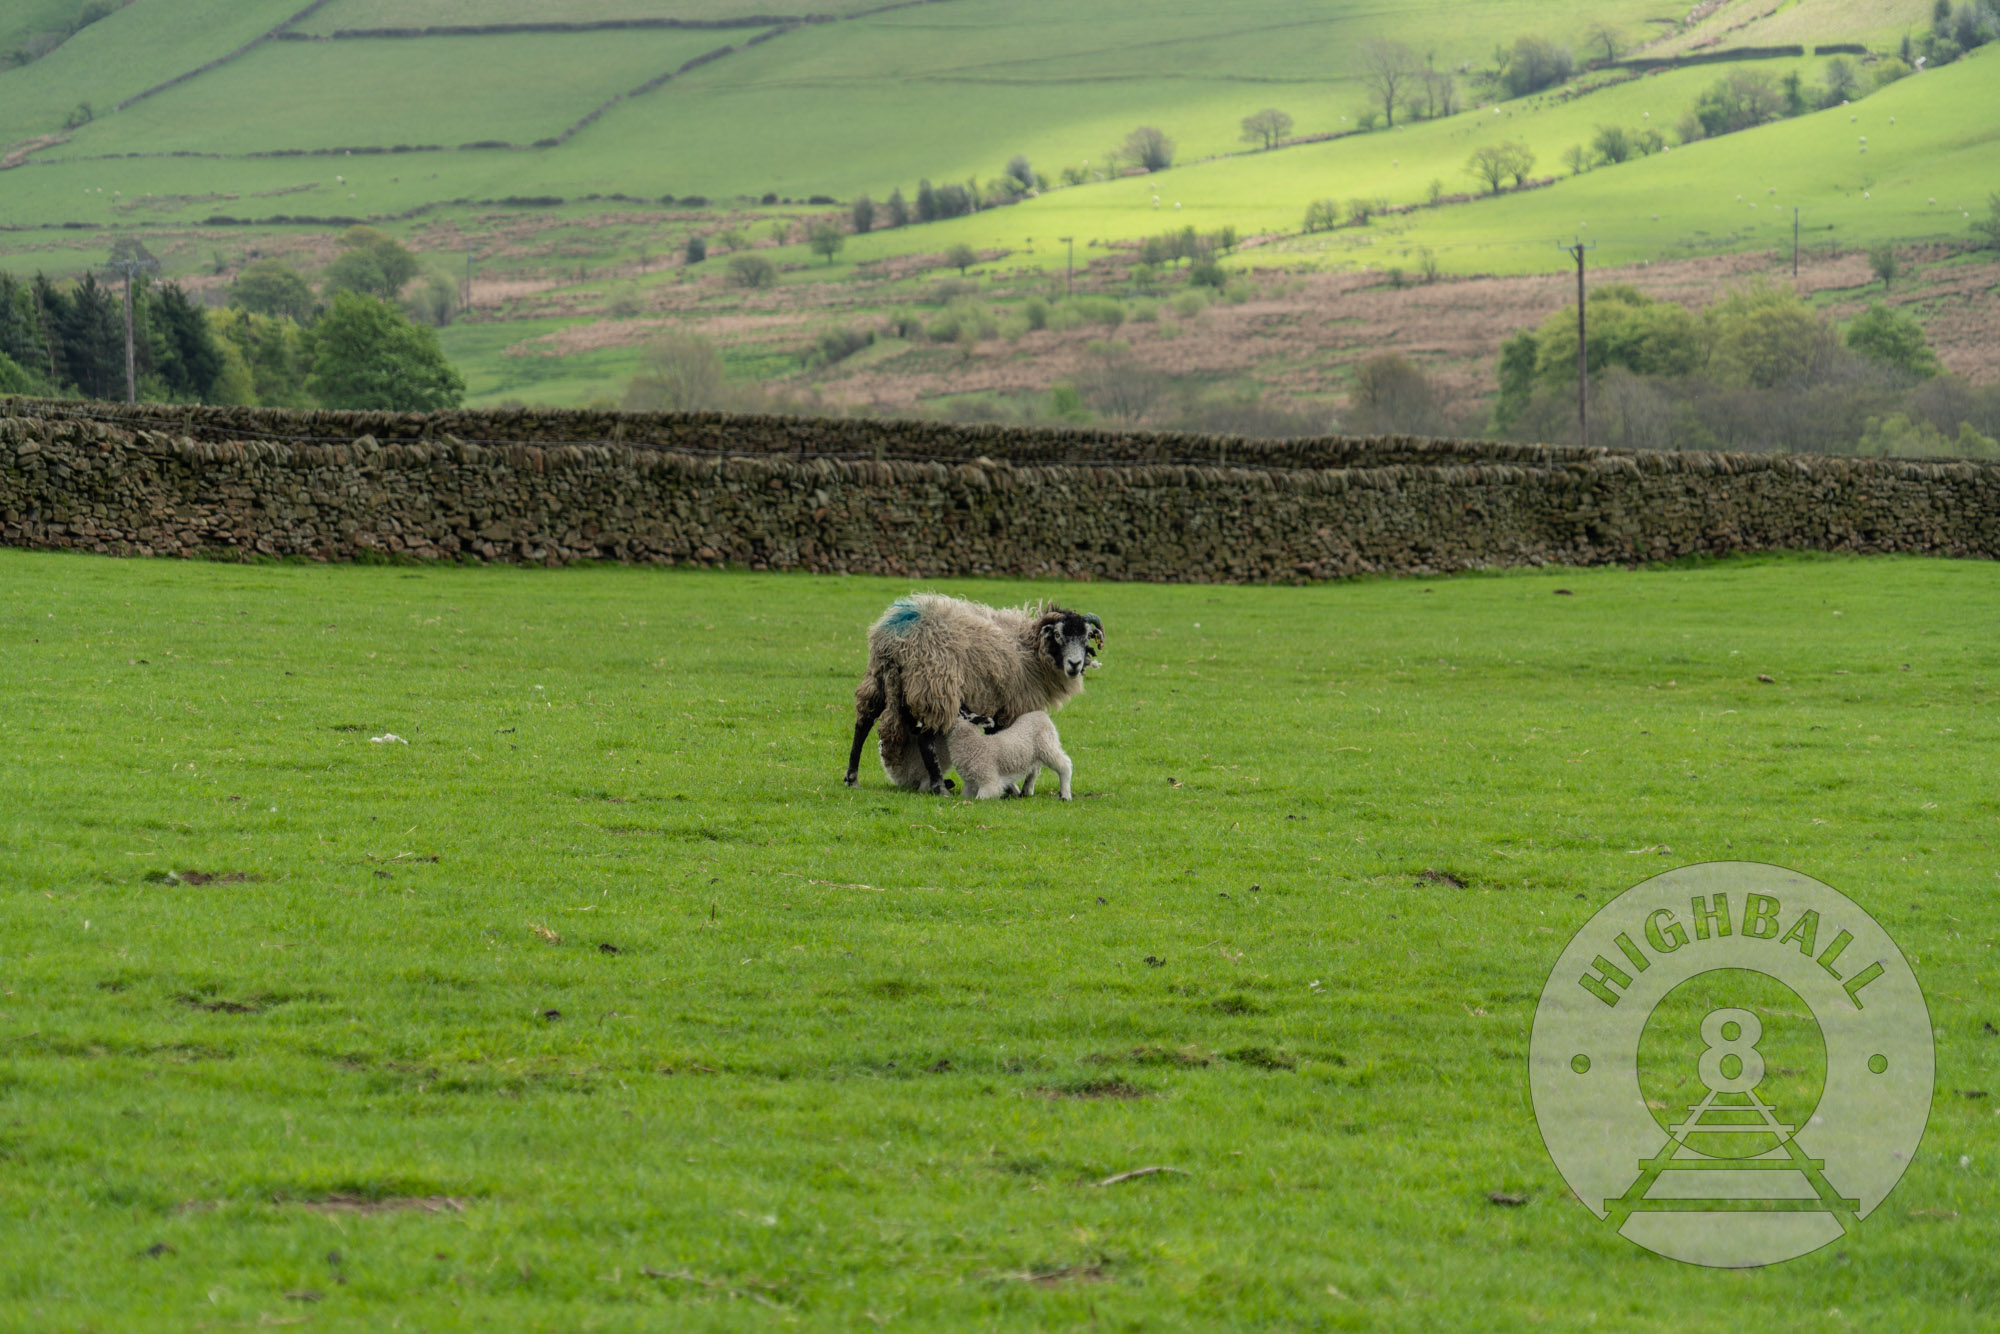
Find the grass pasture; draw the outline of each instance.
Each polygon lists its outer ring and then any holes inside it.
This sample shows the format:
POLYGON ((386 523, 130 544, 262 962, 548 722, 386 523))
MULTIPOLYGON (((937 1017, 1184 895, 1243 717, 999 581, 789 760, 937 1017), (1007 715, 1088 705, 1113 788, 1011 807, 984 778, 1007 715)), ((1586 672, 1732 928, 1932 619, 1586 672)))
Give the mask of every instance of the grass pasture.
POLYGON ((863 627, 904 582, 682 571, 226 566, 2 552, 0 930, 0 1306, 20 1328, 189 1329, 309 1318, 313 1329, 966 1328, 1634 1329, 1991 1328, 2000 1058, 1993 987, 1995 617, 2000 595, 1991 564, 1818 558, 1285 588, 953 585, 994 602, 1056 592, 1106 618, 1106 668, 1062 719, 1082 797, 975 805, 839 784, 863 627), (1726 1274, 1661 1261, 1596 1228, 1549 1165, 1525 1101, 1528 1021, 1547 968, 1576 926, 1615 892, 1672 865, 1723 858, 1782 862, 1842 888, 1894 933, 1925 985, 1938 1038, 1938 1093, 1921 1157, 1855 1239, 1773 1270, 1726 1274), (1093 1184, 1153 1164, 1186 1173, 1093 1184))
MULTIPOLYGON (((153 97, 110 120, 90 144, 96 153, 193 152, 228 155, 286 149, 408 145, 456 146, 489 139, 524 145, 559 135, 600 104, 727 42, 713 31, 634 31, 339 41, 323 43, 273 42, 203 77, 153 97)), ((422 179, 439 155, 427 154, 393 165, 389 170, 422 179)))

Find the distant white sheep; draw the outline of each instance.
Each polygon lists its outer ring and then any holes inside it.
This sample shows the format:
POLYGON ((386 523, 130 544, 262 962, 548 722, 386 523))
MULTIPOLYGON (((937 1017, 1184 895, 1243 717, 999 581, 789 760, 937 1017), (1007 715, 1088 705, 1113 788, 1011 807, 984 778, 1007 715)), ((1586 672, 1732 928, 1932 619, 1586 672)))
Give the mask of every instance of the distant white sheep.
POLYGON ((1037 710, 1020 715, 1011 726, 990 734, 985 730, 993 721, 988 717, 963 713, 950 734, 950 752, 969 799, 982 800, 1013 795, 1032 796, 1038 772, 1045 765, 1058 775, 1061 800, 1070 801, 1073 765, 1061 746, 1057 730, 1048 712, 1037 710))

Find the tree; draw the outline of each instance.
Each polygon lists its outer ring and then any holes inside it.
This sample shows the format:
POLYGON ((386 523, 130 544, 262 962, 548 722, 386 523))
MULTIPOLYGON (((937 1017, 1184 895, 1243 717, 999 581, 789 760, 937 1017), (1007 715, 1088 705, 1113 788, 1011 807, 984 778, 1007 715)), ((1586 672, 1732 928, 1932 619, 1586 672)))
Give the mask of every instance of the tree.
POLYGON ((808 229, 808 244, 813 253, 823 256, 830 266, 835 255, 844 247, 845 235, 837 223, 830 220, 820 220, 812 223, 808 229))
POLYGON ((1512 177, 1517 188, 1524 186, 1527 175, 1536 164, 1537 158, 1524 142, 1511 141, 1503 146, 1505 170, 1512 177))
POLYGON ((34 298, 52 332, 54 368, 49 378, 60 385, 71 387, 89 398, 104 400, 124 399, 124 330, 121 298, 97 282, 94 274, 89 273, 68 293, 59 292, 45 277, 36 277, 34 298))
POLYGON ((944 185, 934 193, 935 217, 942 219, 954 218, 970 214, 974 207, 974 194, 964 186, 956 183, 944 185))
POLYGON ((928 178, 920 180, 915 202, 915 212, 918 221, 927 223, 937 220, 940 216, 937 193, 928 178))
POLYGON ((1347 207, 1349 220, 1358 226, 1368 226, 1374 213, 1383 207, 1385 201, 1367 197, 1357 197, 1350 200, 1347 207))
POLYGON ((1622 37, 1616 30, 1606 23, 1600 21, 1592 24, 1586 29, 1585 39, 1588 44, 1600 47, 1604 51, 1603 59, 1608 63, 1616 61, 1624 45, 1622 37))
POLYGON ((1468 159, 1466 167, 1467 173, 1484 182, 1490 194, 1498 194, 1507 176, 1508 150, 1506 145, 1485 145, 1474 150, 1468 159))
POLYGON ((1510 47, 1496 53, 1496 60, 1500 67, 1500 84, 1511 97, 1521 97, 1568 80, 1574 71, 1574 60, 1570 53, 1537 36, 1521 36, 1510 47))
POLYGON ((722 356, 711 342, 697 336, 670 334, 650 345, 641 356, 641 372, 629 383, 623 405, 626 411, 687 412, 718 409, 728 405, 722 356))
POLYGON ((2000 250, 2000 192, 1996 192, 1988 198, 1989 213, 1987 217, 1975 219, 1970 226, 1981 248, 2000 250))
POLYGON ((1129 346, 1119 340, 1093 344, 1090 350, 1095 354, 1094 364, 1076 377, 1075 386, 1085 403, 1100 414, 1131 424, 1143 419, 1165 395, 1168 385, 1165 377, 1140 363, 1131 355, 1129 346))
POLYGON ((256 261, 244 269, 230 289, 230 304, 256 314, 287 317, 302 324, 309 320, 317 301, 305 279, 289 266, 272 257, 256 261))
MULTIPOLYGON (((209 315, 212 329, 225 351, 225 361, 232 355, 249 377, 248 394, 240 392, 243 386, 228 386, 229 392, 218 395, 218 401, 297 409, 314 406, 306 388, 307 367, 302 329, 293 321, 281 316, 265 316, 240 308, 227 311, 212 311, 209 315)), ((225 365, 224 385, 235 368, 225 365)))
POLYGON ((1573 176, 1581 175, 1590 163, 1589 154, 1581 144, 1576 144, 1565 149, 1561 155, 1562 163, 1569 168, 1573 176))
POLYGON ((1895 368, 1919 379, 1929 379, 1938 375, 1942 368, 1918 321, 1906 311, 1892 310, 1881 302, 1874 302, 1847 326, 1843 340, 1849 349, 1876 362, 1895 368))
POLYGON ((1616 125, 1598 125, 1592 145, 1598 159, 1609 165, 1620 164, 1628 160, 1633 151, 1632 139, 1624 128, 1616 125))
POLYGON ((1164 170, 1172 164, 1175 148, 1174 142, 1156 127, 1142 126, 1130 133, 1123 142, 1120 152, 1125 157, 1135 161, 1149 172, 1164 170))
POLYGON ((146 348, 147 378, 154 396, 185 402, 210 402, 224 367, 224 357, 204 312, 191 301, 177 283, 148 290, 134 317, 146 348))
POLYGON ((1244 118, 1241 123, 1241 142, 1260 143, 1267 151, 1278 142, 1290 136, 1294 125, 1293 118, 1284 111, 1274 108, 1267 108, 1244 118))
POLYGON ((777 278, 776 266, 767 258, 752 254, 742 254, 732 258, 728 267, 729 280, 736 285, 749 289, 761 289, 773 286, 777 278))
POLYGON ((1373 99, 1382 108, 1386 125, 1393 128, 1395 122, 1395 110, 1407 82, 1420 71, 1411 49, 1403 43, 1372 38, 1361 47, 1362 79, 1373 99))
POLYGON ((349 229, 341 239, 342 253, 322 272, 323 287, 328 296, 343 290, 392 300, 418 271, 419 263, 415 255, 395 239, 373 227, 358 225, 349 229))
POLYGON ((857 235, 865 235, 873 229, 877 209, 869 195, 864 194, 857 197, 851 205, 851 215, 853 231, 857 235))
POLYGON ((49 369, 50 351, 37 317, 32 290, 8 273, 0 270, 0 357, 7 357, 25 372, 41 381, 49 369))
POLYGON ((1718 382, 1728 386, 1767 389, 1794 382, 1811 382, 1830 362, 1829 354, 1839 350, 1839 337, 1826 318, 1788 290, 1761 284, 1736 292, 1711 307, 1705 317, 1710 345, 1710 366, 1718 382))
POLYGON ((1782 88, 1770 75, 1761 71, 1737 70, 1726 75, 1698 97, 1694 111, 1706 136, 1713 137, 1755 127, 1779 118, 1784 104, 1782 88))
POLYGON ((1022 192, 1033 189, 1036 183, 1035 176, 1029 161, 1024 155, 1017 154, 1010 159, 1004 170, 1005 176, 1018 183, 1022 192))
POLYGON ((1900 270, 1900 264, 1893 246, 1887 242, 1869 250, 1869 261, 1872 273, 1883 283, 1886 290, 1893 282, 1900 270))
POLYGON ((980 259, 978 252, 968 245, 962 243, 952 247, 946 252, 945 259, 946 264, 957 268, 962 276, 969 268, 979 263, 980 259))
POLYGON ((911 210, 899 187, 893 190, 885 205, 889 226, 895 228, 907 226, 911 219, 911 210))
POLYGON ((1431 435, 1440 433, 1444 426, 1441 397, 1434 383, 1416 365, 1397 353, 1374 355, 1358 367, 1343 426, 1352 431, 1371 434, 1384 433, 1431 435))
POLYGON ((707 242, 701 235, 690 235, 686 243, 684 254, 684 264, 691 266, 705 262, 707 255, 707 242))
POLYGON ((1339 206, 1333 199, 1323 198, 1310 203, 1305 213, 1303 228, 1308 234, 1332 229, 1338 225, 1339 213, 1339 206))
POLYGON ((389 411, 434 411, 459 407, 466 385, 442 353, 435 331, 412 323, 398 309, 382 301, 345 290, 336 295, 329 311, 306 336, 313 367, 307 389, 323 406, 338 409, 389 411))
POLYGON ((1474 151, 1468 160, 1466 171, 1487 184, 1490 193, 1498 194, 1505 179, 1511 176, 1517 187, 1523 184, 1527 175, 1537 160, 1535 154, 1523 142, 1510 141, 1500 144, 1484 146, 1474 151))
POLYGON ((1845 57, 1837 56, 1828 61, 1823 75, 1824 93, 1822 105, 1829 107, 1839 105, 1852 97, 1858 85, 1858 76, 1854 66, 1845 57))

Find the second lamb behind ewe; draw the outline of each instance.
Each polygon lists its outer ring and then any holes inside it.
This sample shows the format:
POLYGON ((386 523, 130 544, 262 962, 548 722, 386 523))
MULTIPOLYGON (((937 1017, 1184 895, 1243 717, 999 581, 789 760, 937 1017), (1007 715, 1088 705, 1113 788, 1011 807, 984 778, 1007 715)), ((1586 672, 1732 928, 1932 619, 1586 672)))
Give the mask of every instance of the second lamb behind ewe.
POLYGON ((1057 731, 1048 712, 1038 710, 1021 714, 1009 727, 989 735, 990 718, 962 712, 949 737, 950 756, 965 784, 965 796, 976 800, 1015 795, 1032 796, 1037 774, 1043 765, 1055 771, 1060 781, 1060 798, 1071 801, 1072 762, 1062 749, 1057 731))

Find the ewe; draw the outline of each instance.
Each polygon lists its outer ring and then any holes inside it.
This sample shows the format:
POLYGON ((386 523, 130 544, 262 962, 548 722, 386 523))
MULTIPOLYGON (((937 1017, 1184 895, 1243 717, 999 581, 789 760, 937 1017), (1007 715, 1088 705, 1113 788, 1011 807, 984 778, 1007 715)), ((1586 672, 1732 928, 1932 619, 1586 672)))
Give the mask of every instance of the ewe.
POLYGON ((862 749, 870 729, 880 722, 880 754, 885 771, 896 784, 936 795, 947 793, 943 767, 953 757, 948 741, 963 709, 996 719, 1003 726, 1034 710, 1055 711, 1081 690, 1104 634, 1097 616, 1046 605, 998 609, 942 595, 914 594, 895 601, 869 631, 869 658, 864 678, 855 691, 856 721, 845 783, 856 785, 862 749))

